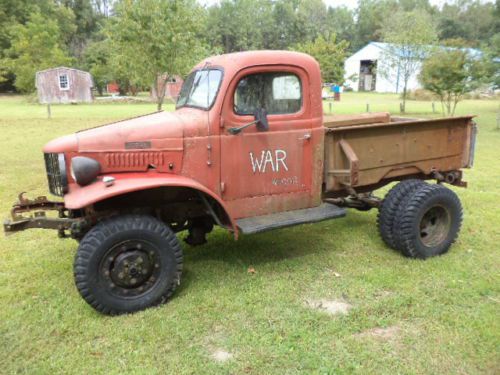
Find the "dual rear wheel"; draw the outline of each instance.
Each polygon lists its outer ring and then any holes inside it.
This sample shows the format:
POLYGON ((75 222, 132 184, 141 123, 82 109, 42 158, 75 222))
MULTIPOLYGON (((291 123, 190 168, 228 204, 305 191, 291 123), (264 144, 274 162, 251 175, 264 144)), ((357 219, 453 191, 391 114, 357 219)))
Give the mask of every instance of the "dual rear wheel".
POLYGON ((439 184, 428 184, 420 180, 406 180, 399 183, 390 190, 381 204, 378 217, 378 226, 382 238, 387 245, 408 257, 424 259, 446 253, 455 241, 460 230, 462 219, 462 206, 456 194, 451 190, 439 184))

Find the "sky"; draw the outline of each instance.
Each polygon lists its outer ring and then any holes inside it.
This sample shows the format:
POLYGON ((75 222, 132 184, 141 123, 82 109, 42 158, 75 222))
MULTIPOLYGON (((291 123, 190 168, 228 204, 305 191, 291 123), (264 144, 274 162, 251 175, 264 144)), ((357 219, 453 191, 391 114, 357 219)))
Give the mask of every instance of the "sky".
MULTIPOLYGON (((332 6, 333 7, 337 6, 344 5, 351 8, 355 8, 357 4, 357 0, 323 0, 328 6, 332 6)), ((452 3, 455 1, 451 0, 430 0, 431 5, 436 5, 440 7, 445 3, 452 3)), ((481 2, 492 2, 495 0, 484 0, 481 2)))
MULTIPOLYGON (((344 6, 351 8, 355 8, 357 4, 357 0, 323 0, 328 6, 332 6, 332 7, 345 5, 344 6)), ((430 4, 436 5, 440 7, 445 3, 452 3, 456 1, 454 0, 430 0, 430 4)), ((220 0, 198 0, 200 4, 206 5, 210 5, 218 2, 220 0)), ((482 0, 482 2, 492 2, 495 0, 482 0)))

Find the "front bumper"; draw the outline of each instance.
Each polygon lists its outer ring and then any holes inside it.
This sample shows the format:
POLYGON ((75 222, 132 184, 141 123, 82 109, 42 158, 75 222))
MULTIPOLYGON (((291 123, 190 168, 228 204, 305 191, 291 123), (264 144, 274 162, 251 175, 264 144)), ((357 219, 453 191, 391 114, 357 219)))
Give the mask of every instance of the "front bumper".
POLYGON ((82 222, 82 218, 71 218, 67 216, 68 211, 65 207, 63 202, 59 202, 49 201, 45 196, 41 196, 35 199, 31 200, 24 197, 24 192, 18 195, 18 200, 13 206, 11 210, 11 219, 4 220, 4 231, 6 235, 21 231, 28 229, 50 229, 57 230, 59 237, 68 237, 65 231, 72 230, 82 222), (48 217, 45 211, 57 211, 59 217, 48 217))

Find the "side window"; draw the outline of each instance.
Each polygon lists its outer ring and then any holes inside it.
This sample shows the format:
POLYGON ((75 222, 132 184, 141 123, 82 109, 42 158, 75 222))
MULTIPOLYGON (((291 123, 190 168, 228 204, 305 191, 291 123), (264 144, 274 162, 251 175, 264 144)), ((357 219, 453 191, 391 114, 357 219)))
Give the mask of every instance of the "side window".
POLYGON ((68 90, 69 88, 69 82, 68 75, 66 74, 60 74, 59 77, 59 88, 62 90, 68 90))
POLYGON ((302 104, 302 93, 300 80, 295 74, 282 72, 279 73, 272 72, 268 73, 263 73, 253 74, 243 77, 238 84, 234 96, 234 113, 241 115, 252 115, 259 108, 265 108, 268 114, 291 114, 300 111, 302 104))

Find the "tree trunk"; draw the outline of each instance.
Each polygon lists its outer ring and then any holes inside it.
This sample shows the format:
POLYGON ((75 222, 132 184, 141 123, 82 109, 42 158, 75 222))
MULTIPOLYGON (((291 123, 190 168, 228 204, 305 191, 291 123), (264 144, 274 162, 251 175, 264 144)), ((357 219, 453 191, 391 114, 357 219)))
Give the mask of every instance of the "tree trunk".
POLYGON ((406 109, 406 105, 407 91, 407 80, 405 80, 403 89, 402 102, 401 109, 401 113, 405 113, 406 109))
POLYGON ((157 110, 160 111, 162 110, 163 100, 164 102, 166 84, 168 80, 169 76, 167 74, 164 79, 160 73, 158 76, 157 74, 156 85, 157 105, 157 110))

